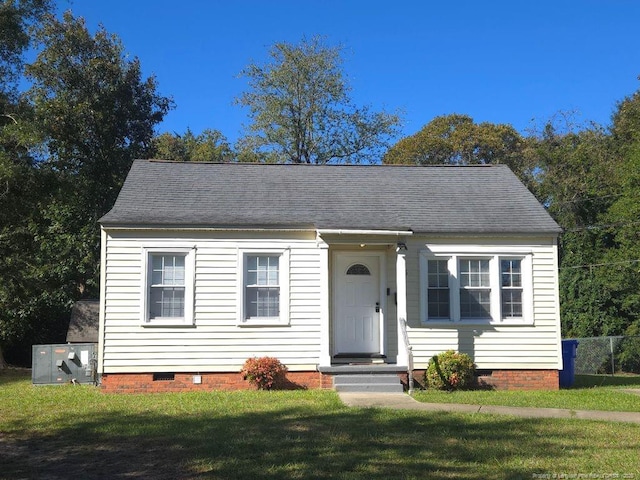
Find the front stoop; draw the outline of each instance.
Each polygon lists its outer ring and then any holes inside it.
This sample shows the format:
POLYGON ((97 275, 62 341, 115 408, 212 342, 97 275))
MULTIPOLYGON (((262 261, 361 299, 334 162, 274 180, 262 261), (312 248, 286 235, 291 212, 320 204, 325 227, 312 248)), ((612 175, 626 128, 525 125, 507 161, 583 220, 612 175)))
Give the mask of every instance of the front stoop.
POLYGON ((403 386, 398 376, 394 374, 346 374, 344 375, 335 375, 333 378, 334 389, 339 392, 351 393, 360 392, 393 393, 403 393, 403 386))
POLYGON ((334 391, 349 393, 367 392, 372 393, 403 393, 404 389, 403 385, 398 374, 407 370, 387 365, 370 365, 366 366, 360 365, 346 365, 342 366, 319 368, 322 373, 332 374, 334 391))

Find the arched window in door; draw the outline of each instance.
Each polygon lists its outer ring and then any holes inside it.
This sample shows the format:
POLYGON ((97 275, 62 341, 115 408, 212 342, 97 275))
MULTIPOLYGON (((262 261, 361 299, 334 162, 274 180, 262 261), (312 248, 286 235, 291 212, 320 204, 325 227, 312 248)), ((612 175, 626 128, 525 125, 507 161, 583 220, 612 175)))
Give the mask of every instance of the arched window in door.
POLYGON ((347 270, 346 274, 349 275, 371 275, 370 271, 369 271, 368 267, 362 264, 355 264, 351 266, 347 270))

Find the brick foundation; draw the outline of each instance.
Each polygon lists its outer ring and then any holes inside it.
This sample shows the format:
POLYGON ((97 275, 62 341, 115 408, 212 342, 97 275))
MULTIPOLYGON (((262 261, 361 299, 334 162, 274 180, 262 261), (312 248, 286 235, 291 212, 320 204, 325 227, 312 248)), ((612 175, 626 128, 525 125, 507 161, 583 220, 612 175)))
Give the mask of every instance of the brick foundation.
MULTIPOLYGON (((154 375, 150 373, 139 374, 135 373, 111 373, 102 375, 102 390, 106 393, 142 393, 200 391, 256 389, 236 372, 213 373, 208 372, 206 373, 175 373, 172 380, 154 379, 154 375), (194 383, 194 375, 198 375, 202 378, 200 384, 194 383)), ((328 375, 324 375, 319 372, 288 372, 286 389, 307 389, 332 388, 332 378, 328 375)))
POLYGON ((484 386, 501 390, 559 390, 559 375, 558 370, 493 370, 490 375, 483 375, 478 377, 478 382, 480 386, 484 386))
MULTIPOLYGON (((143 393, 170 392, 256 389, 236 372, 213 373, 175 373, 172 380, 155 379, 152 373, 137 374, 122 373, 102 374, 102 390, 106 393, 143 393), (202 378, 200 384, 193 383, 194 375, 198 375, 202 378)), ((558 370, 494 370, 478 377, 479 386, 501 390, 559 390, 558 370)), ((329 389, 333 387, 332 375, 313 371, 305 372, 288 372, 286 389, 329 389)), ((414 389, 424 388, 424 370, 413 370, 414 389)), ((406 389, 407 385, 407 374, 398 373, 406 389)))
MULTIPOLYGON (((481 371, 478 377, 478 386, 481 388, 489 388, 499 390, 559 390, 559 375, 557 370, 494 370, 489 372, 481 371)), ((425 387, 424 382, 424 370, 414 370, 413 374, 416 389, 425 387)))

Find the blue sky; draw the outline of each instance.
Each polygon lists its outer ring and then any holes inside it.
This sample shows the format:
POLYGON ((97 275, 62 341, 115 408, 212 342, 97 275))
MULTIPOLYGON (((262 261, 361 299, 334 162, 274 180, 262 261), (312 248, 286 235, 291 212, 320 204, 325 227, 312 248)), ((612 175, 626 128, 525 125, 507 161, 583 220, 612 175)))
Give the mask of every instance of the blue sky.
POLYGON ((176 104, 158 130, 183 134, 188 127, 197 134, 207 127, 219 130, 233 143, 249 120, 244 110, 232 102, 247 86, 238 74, 250 61, 265 62, 269 46, 278 41, 297 43, 304 36, 325 35, 329 44, 344 45, 344 70, 351 86, 354 103, 380 109, 405 111, 401 137, 414 133, 436 116, 453 113, 469 114, 477 122, 509 123, 521 132, 543 123, 559 111, 577 111, 580 120, 607 125, 617 102, 640 88, 640 3, 636 0, 576 0, 496 1, 461 0, 454 2, 427 0, 386 1, 376 0, 81 0, 59 0, 60 10, 71 9, 75 15, 84 17, 91 32, 102 22, 107 31, 119 35, 129 55, 140 58, 145 75, 156 75, 160 93, 172 96, 176 104))

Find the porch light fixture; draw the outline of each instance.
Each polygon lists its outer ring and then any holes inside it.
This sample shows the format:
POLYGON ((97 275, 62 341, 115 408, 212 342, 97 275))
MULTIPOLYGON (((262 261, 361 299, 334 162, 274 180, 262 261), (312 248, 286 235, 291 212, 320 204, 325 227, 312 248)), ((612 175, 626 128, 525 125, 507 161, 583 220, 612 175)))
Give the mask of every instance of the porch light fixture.
POLYGON ((397 251, 403 251, 401 250, 407 251, 408 249, 406 245, 406 243, 402 242, 398 242, 397 245, 397 251))

